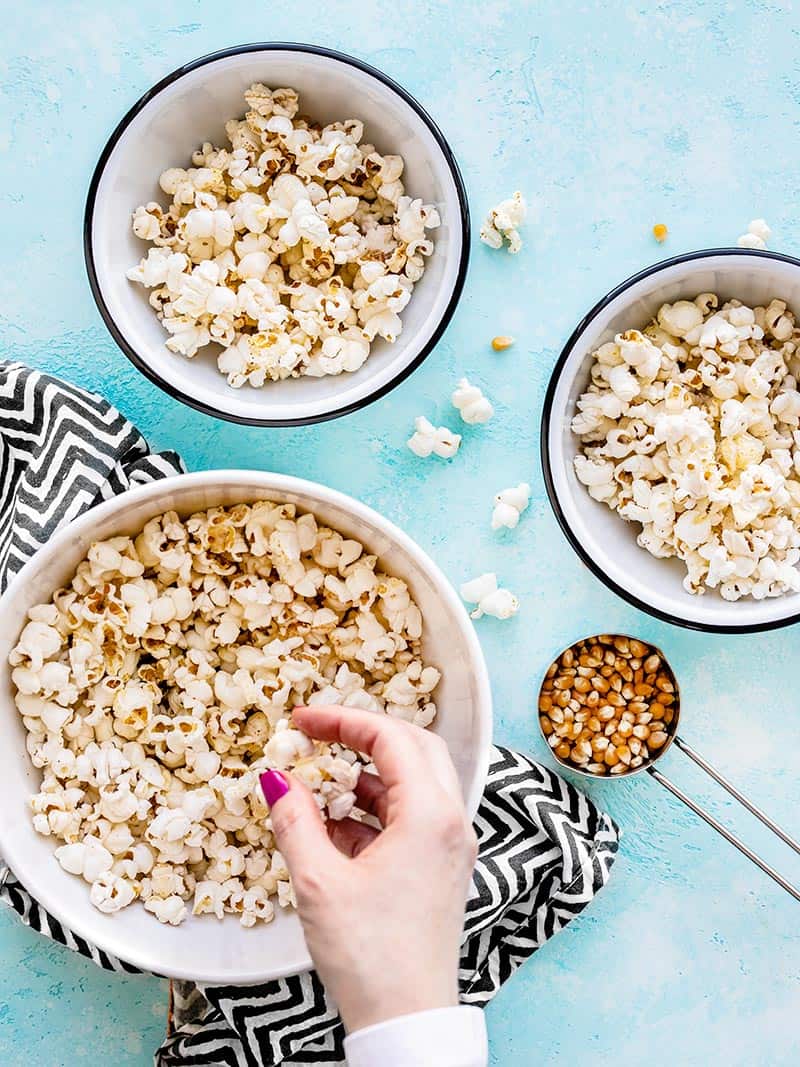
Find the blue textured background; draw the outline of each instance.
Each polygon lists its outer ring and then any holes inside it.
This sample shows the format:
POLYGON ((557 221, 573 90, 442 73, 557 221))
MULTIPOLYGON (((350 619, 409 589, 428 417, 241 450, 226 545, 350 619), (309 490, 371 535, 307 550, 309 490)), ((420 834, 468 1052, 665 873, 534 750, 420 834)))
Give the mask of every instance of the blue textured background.
MULTIPOLYGON (((537 456, 538 420, 547 378, 560 346, 585 309, 617 281, 663 255, 734 242, 754 215, 769 219, 775 249, 798 253, 798 22, 790 0, 603 5, 562 0, 557 4, 390 2, 221 5, 180 0, 114 5, 37 0, 13 26, 17 4, 2 0, 0 55, 0 351, 104 392, 147 433, 155 446, 178 448, 192 468, 254 465, 310 477, 354 494, 404 526, 456 581, 493 569, 523 602, 515 621, 478 623, 493 677, 498 739, 545 756, 531 710, 538 677, 554 651, 586 633, 617 629, 652 639, 667 651, 682 682, 686 736, 780 820, 797 828, 798 697, 792 631, 742 638, 701 637, 664 626, 628 608, 590 576, 563 541, 545 500, 537 456), (439 120, 461 162, 476 225, 488 207, 520 187, 533 207, 524 250, 516 259, 475 244, 466 292, 445 338, 422 368, 380 404, 335 424, 293 431, 241 430, 182 408, 137 375, 108 337, 91 300, 82 262, 81 229, 84 189, 106 137, 131 102, 173 67, 204 53, 245 40, 307 40, 354 52, 404 83, 439 120), (462 372, 484 386, 498 411, 489 426, 469 431, 454 463, 416 460, 403 446, 415 414, 454 420, 448 394, 462 372), (493 535, 488 526, 491 494, 524 478, 533 483, 534 499, 516 534, 493 535), (497 356, 487 344, 496 333, 515 334, 517 346, 497 356), (662 251, 649 234, 659 220, 671 229, 662 251)), ((649 779, 591 789, 626 829, 623 850, 611 883, 585 916, 543 949, 502 991, 488 1011, 493 1065, 576 1064, 787 1065, 798 1061, 797 1011, 800 973, 799 907, 649 779)), ((163 1031, 166 993, 161 981, 109 976, 0 913, 0 1062, 84 1065, 103 1054, 120 1067, 147 1064, 163 1031)), ((675 752, 664 767, 799 880, 800 864, 715 791, 675 752)))

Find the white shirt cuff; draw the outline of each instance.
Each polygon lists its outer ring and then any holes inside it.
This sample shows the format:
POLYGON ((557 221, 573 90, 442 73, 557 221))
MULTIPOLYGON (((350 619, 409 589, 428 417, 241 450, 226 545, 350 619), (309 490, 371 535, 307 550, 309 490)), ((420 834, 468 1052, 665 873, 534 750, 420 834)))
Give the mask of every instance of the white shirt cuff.
POLYGON ((486 1067, 488 1060, 488 1047, 484 1016, 481 1009, 471 1006, 457 1006, 426 1011, 398 1017, 356 1031, 345 1038, 344 1046, 348 1067, 486 1067))

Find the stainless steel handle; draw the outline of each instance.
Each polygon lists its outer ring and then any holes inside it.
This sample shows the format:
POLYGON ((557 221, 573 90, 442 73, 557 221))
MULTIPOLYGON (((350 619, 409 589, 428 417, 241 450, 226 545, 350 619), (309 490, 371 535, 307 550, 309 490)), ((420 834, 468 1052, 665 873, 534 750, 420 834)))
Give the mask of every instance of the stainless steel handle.
POLYGON ((726 779, 698 753, 694 750, 680 737, 676 735, 674 742, 678 747, 750 812, 796 852, 800 855, 800 844, 779 826, 726 779))
MULTIPOLYGON (((678 787, 653 766, 647 768, 648 773, 731 844, 779 885, 795 899, 800 902, 800 890, 787 880, 707 811, 700 806, 678 787)), ((697 753, 676 736, 674 740, 681 750, 767 826, 782 840, 791 846, 795 851, 800 852, 800 845, 787 834, 737 790, 697 753)))

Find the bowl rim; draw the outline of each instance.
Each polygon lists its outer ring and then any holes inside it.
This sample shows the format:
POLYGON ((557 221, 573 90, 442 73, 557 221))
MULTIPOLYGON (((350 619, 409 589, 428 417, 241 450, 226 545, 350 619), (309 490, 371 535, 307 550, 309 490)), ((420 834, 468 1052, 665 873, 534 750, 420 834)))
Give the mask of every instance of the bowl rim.
POLYGON ((748 634, 779 629, 793 624, 800 620, 800 611, 783 618, 748 624, 728 624, 703 622, 682 617, 649 605, 613 580, 588 552, 570 526, 560 502, 552 470, 549 441, 555 393, 568 360, 582 335, 601 311, 637 283, 666 269, 706 258, 735 256, 780 261, 800 269, 800 259, 778 252, 730 247, 697 250, 661 260, 633 274, 606 293, 581 319, 568 338, 557 359, 549 380, 543 405, 540 429, 540 456, 545 486, 550 505, 560 528, 571 547, 586 566, 604 585, 634 607, 660 620, 682 628, 708 633, 735 634, 748 634))
MULTIPOLYGON (((478 711, 475 774, 463 802, 470 821, 475 819, 488 776, 493 742, 493 703, 488 668, 478 636, 461 598, 436 562, 413 538, 380 512, 350 495, 311 480, 272 471, 224 468, 174 475, 137 486, 96 505, 59 528, 12 579, 0 597, 0 612, 24 588, 30 569, 45 556, 56 557, 62 545, 77 537, 89 535, 93 526, 115 512, 124 512, 127 506, 152 496, 154 504, 160 493, 169 492, 180 485, 198 488, 252 483, 265 478, 264 492, 297 493, 343 509, 363 520, 396 543, 421 564, 436 584, 441 598, 456 616, 463 619, 463 634, 469 653, 478 694, 478 711)), ((123 956, 107 945, 102 926, 64 916, 57 893, 48 888, 43 902, 29 883, 27 888, 38 905, 51 914, 67 929, 103 951, 142 971, 162 977, 201 981, 212 984, 237 983, 252 984, 305 972, 314 966, 310 955, 288 966, 274 963, 264 956, 263 972, 243 979, 235 973, 219 971, 198 976, 180 967, 155 965, 151 954, 158 951, 135 945, 123 956)), ((19 855, 15 845, 3 845, 3 855, 11 871, 16 871, 15 862, 19 855)), ((53 880, 46 876, 40 880, 47 886, 53 880)))
POLYGON ((209 416, 238 424, 265 427, 285 427, 311 425, 353 413, 382 398, 412 374, 434 350, 450 322, 463 292, 470 256, 471 225, 466 187, 453 151, 438 125, 418 100, 400 84, 379 69, 349 54, 321 46, 296 42, 251 42, 208 53, 173 70, 143 94, 124 115, 108 138, 92 174, 87 193, 83 222, 84 261, 93 298, 105 325, 118 347, 140 373, 174 399, 209 416), (438 324, 427 342, 416 356, 389 381, 356 401, 312 415, 288 418, 261 418, 225 412, 201 401, 164 380, 139 354, 117 325, 103 297, 95 264, 92 232, 97 193, 107 164, 117 144, 134 118, 165 89, 192 71, 236 55, 274 51, 295 51, 336 60, 356 68, 380 82, 401 98, 417 115, 428 128, 441 150, 454 184, 458 201, 461 236, 460 258, 451 296, 438 324))

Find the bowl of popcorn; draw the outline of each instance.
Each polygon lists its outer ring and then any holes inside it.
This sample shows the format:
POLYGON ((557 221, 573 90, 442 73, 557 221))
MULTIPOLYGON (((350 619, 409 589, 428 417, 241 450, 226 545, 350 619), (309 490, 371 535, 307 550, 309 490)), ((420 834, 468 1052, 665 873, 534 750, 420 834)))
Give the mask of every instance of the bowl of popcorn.
POLYGON ((354 789, 368 758, 343 746, 315 741, 292 726, 292 709, 299 704, 342 704, 398 717, 440 734, 452 754, 470 816, 476 812, 487 772, 491 737, 491 700, 487 672, 475 631, 459 598, 429 558, 401 531, 363 504, 313 483, 264 472, 214 471, 180 476, 135 489, 98 506, 55 535, 15 579, 0 601, 0 678, 5 730, 0 759, 5 798, 0 814, 0 854, 39 903, 79 936, 145 971, 203 981, 245 983, 301 972, 311 965, 298 919, 288 870, 275 842, 258 775, 268 767, 288 771, 309 785, 325 819, 362 818, 354 789))
POLYGON ((84 242, 89 281, 102 317, 120 348, 141 372, 170 395, 206 413, 240 423, 273 426, 311 423, 349 413, 385 395, 424 361, 446 328, 461 293, 469 256, 469 223, 465 189, 455 160, 442 133, 421 105, 382 72, 346 55, 302 44, 258 44, 229 49, 201 58, 168 75, 134 105, 111 135, 93 175, 86 204, 84 242))
POLYGON ((654 265, 619 285, 590 311, 567 342, 553 371, 545 402, 542 427, 542 458, 549 498, 563 531, 582 560, 605 584, 634 605, 666 621, 709 632, 751 632, 786 625, 800 619, 800 397, 797 386, 800 369, 800 262, 784 255, 740 249, 719 249, 688 254, 654 265))

